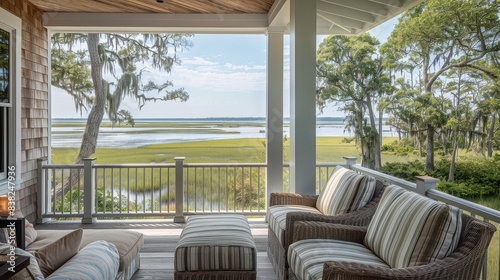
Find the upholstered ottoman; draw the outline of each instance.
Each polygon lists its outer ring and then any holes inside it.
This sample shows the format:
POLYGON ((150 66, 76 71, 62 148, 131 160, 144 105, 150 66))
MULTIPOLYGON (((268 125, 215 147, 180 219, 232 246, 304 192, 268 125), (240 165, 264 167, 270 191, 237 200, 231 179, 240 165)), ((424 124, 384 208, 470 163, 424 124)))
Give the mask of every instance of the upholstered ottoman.
POLYGON ((256 247, 246 217, 239 215, 211 215, 207 216, 196 216, 189 218, 181 234, 180 239, 175 251, 174 261, 175 275, 175 280, 255 280, 256 278, 256 247))

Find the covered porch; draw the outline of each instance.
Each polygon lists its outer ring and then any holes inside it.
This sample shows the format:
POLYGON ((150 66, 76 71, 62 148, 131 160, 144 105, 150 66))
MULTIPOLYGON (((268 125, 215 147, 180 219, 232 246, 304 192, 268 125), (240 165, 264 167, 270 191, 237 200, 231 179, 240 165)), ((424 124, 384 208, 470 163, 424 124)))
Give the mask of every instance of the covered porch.
MULTIPOLYGON (((37 193, 36 189, 37 175, 37 159, 50 156, 50 34, 57 32, 171 32, 249 34, 267 34, 267 106, 266 149, 266 194, 283 190, 283 80, 283 42, 285 34, 290 34, 291 57, 290 96, 290 138, 289 191, 307 194, 315 194, 316 114, 315 96, 316 86, 315 72, 316 34, 358 34, 366 31, 418 4, 421 0, 375 1, 322 1, 276 0, 238 2, 216 1, 209 6, 202 1, 177 1, 162 3, 147 0, 139 1, 117 1, 110 3, 99 1, 43 1, 33 0, 13 1, 5 0, 1 3, 2 11, 11 18, 16 37, 15 87, 9 113, 12 117, 7 135, 9 139, 8 160, 10 165, 16 166, 16 199, 25 216, 33 220, 40 219, 36 215, 37 193)), ((3 182, 0 186, 1 192, 5 192, 7 183, 3 182)))
MULTIPOLYGON (((248 196, 237 193, 240 197, 236 200, 220 194, 225 192, 224 187, 225 183, 213 185, 209 182, 199 182, 195 184, 207 186, 203 191, 193 192, 187 197, 182 196, 190 187, 184 180, 179 184, 171 183, 166 185, 181 185, 179 190, 172 202, 175 208, 129 208, 127 200, 122 204, 118 196, 113 196, 107 201, 115 201, 119 207, 115 208, 93 206, 91 212, 85 211, 84 202, 90 203, 102 198, 94 195, 90 200, 84 198, 73 201, 59 198, 38 209, 42 218, 36 226, 36 230, 97 229, 110 229, 140 232, 144 234, 144 245, 140 252, 141 266, 131 279, 173 279, 173 261, 175 248, 185 225, 184 221, 195 215, 237 214, 247 216, 257 249, 257 279, 279 279, 266 252, 269 245, 268 236, 269 224, 265 222, 266 206, 262 203, 264 195, 257 191, 248 196), (55 207, 64 204, 73 206, 68 212, 55 207), (206 197, 214 198, 207 201, 206 197), (60 218, 55 221, 50 218, 60 218)), ((399 186, 405 189, 458 208, 477 219, 489 222, 498 229, 500 222, 500 212, 436 190, 437 179, 424 176, 417 178, 416 184, 360 166, 353 157, 346 157, 344 162, 318 164, 316 167, 318 194, 325 185, 335 166, 342 166, 362 174, 370 175, 383 182, 399 186)), ((123 166, 96 165, 89 168, 95 171, 106 169, 110 172, 127 174, 129 169, 156 168, 172 169, 172 173, 190 174, 194 176, 197 168, 203 173, 230 169, 234 168, 248 174, 251 168, 258 170, 266 165, 238 164, 180 164, 140 166, 129 165, 123 166), (175 168, 179 168, 180 172, 174 172, 175 168)), ((499 279, 500 256, 498 252, 500 234, 496 232, 487 251, 487 260, 484 265, 481 279, 499 279)), ((55 174, 54 171, 69 166, 44 165, 40 163, 40 173, 55 174)), ((248 180, 243 187, 249 193, 257 189, 262 182, 248 180)), ((49 185, 39 184, 40 193, 46 193, 50 188, 50 181, 45 181, 49 185)), ((105 180, 105 176, 94 177, 93 181, 105 180)), ((51 199, 49 195, 41 197, 40 201, 51 199)), ((236 191, 235 187, 229 185, 229 192, 236 191)), ((185 179, 173 176, 172 180, 185 179)), ((154 173, 146 170, 145 175, 154 173)), ((210 176, 205 176, 204 180, 209 180, 210 176)), ((147 197, 151 194, 140 193, 147 197)), ((126 188, 123 193, 131 190, 126 188)), ((46 178, 45 174, 40 178, 46 178)))

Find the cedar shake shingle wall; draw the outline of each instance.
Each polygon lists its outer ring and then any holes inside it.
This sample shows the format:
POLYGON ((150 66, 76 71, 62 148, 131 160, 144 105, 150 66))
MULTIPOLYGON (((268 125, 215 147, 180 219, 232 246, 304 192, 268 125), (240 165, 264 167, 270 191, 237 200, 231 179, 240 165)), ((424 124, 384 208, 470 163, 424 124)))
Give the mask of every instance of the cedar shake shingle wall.
POLYGON ((47 31, 42 25, 42 12, 26 0, 0 0, 0 7, 22 19, 21 76, 21 111, 16 113, 21 114, 21 135, 22 177, 23 183, 19 186, 16 193, 17 205, 30 222, 34 222, 36 218, 36 208, 37 158, 48 156, 48 41, 47 31))

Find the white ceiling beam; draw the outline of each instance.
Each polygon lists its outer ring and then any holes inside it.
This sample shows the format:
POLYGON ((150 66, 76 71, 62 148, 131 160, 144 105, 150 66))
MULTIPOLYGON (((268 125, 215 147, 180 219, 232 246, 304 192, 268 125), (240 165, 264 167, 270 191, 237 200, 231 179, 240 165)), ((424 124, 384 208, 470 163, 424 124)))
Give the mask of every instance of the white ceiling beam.
POLYGON ((402 3, 401 0, 369 0, 372 2, 384 5, 391 7, 398 8, 402 7, 402 3))
POLYGON ((323 20, 320 20, 324 23, 322 24, 317 26, 316 31, 317 29, 317 35, 333 35, 331 34, 338 35, 352 35, 356 34, 355 31, 350 31, 350 32, 335 25, 329 24, 323 24, 327 22, 323 20))
POLYGON ((381 16, 386 16, 387 14, 387 6, 376 3, 370 2, 367 0, 355 0, 357 1, 349 0, 321 0, 323 1, 330 4, 356 10, 359 11, 381 16))
POLYGON ((324 19, 331 22, 335 22, 343 26, 344 26, 356 29, 362 29, 364 28, 364 24, 362 22, 355 20, 350 19, 335 15, 326 13, 318 10, 317 14, 324 19))
POLYGON ((367 23, 375 23, 375 17, 369 13, 355 10, 344 7, 333 5, 331 3, 327 3, 321 0, 317 0, 317 10, 323 12, 340 16, 367 23))
POLYGON ((85 13, 45 13, 43 16, 44 27, 53 32, 157 32, 215 33, 231 33, 244 34, 265 33, 268 25, 268 19, 266 14, 235 15, 231 14, 145 14, 85 13))
POLYGON ((317 16, 321 18, 322 18, 328 22, 330 22, 332 24, 331 27, 332 29, 335 25, 336 26, 346 31, 346 32, 350 32, 352 30, 347 27, 344 27, 343 25, 336 21, 328 18, 327 17, 323 17, 322 15, 318 13, 317 16))
POLYGON ((286 28, 289 26, 290 20, 290 1, 288 0, 276 0, 270 10, 267 16, 268 16, 268 23, 269 27, 274 28, 286 28))

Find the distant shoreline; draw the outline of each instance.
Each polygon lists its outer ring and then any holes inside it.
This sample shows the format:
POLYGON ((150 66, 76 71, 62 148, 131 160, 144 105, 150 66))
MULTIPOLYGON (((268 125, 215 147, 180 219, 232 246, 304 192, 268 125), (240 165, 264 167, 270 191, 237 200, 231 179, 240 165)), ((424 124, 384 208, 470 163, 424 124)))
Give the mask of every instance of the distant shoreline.
MULTIPOLYGON (((174 121, 187 122, 243 122, 247 121, 258 122, 266 122, 266 117, 204 117, 202 118, 136 118, 135 121, 138 122, 170 122, 174 121)), ((344 123, 344 118, 342 117, 317 117, 316 120, 320 122, 335 122, 344 123)), ((88 119, 84 118, 53 118, 52 121, 55 122, 84 122, 88 119)), ((284 122, 288 122, 291 120, 288 116, 283 119, 284 122)), ((104 122, 110 122, 110 119, 103 119, 104 122)))
MULTIPOLYGON (((188 119, 184 118, 170 119, 161 118, 153 119, 138 119, 133 127, 124 123, 112 125, 110 121, 105 121, 101 124, 97 147, 102 148, 131 148, 156 144, 174 143, 243 138, 251 138, 266 139, 266 118, 236 118, 194 118, 188 119)), ((82 135, 84 131, 86 119, 53 119, 51 131, 51 146, 65 148, 80 147, 82 135)), ((347 130, 341 118, 318 118, 316 125, 316 137, 330 136, 353 137, 353 132, 347 130)), ((288 138, 290 134, 290 126, 285 119, 283 127, 283 137, 288 138)), ((383 136, 394 136, 394 132, 390 131, 390 127, 384 125, 383 136)))

